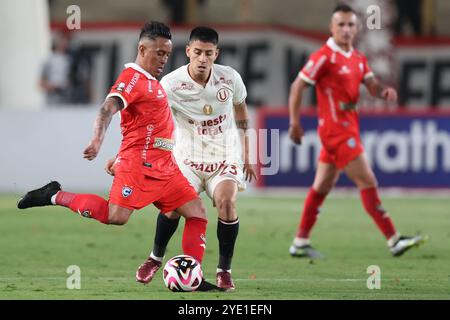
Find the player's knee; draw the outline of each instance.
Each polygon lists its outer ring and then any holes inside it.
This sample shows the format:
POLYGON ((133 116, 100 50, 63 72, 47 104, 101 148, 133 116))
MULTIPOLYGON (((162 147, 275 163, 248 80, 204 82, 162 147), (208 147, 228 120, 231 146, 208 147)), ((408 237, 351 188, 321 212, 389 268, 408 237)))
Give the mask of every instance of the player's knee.
POLYGON ((173 211, 163 214, 169 219, 174 220, 179 218, 180 216, 179 214, 173 211))
POLYGON ((374 175, 370 174, 369 175, 365 175, 361 176, 356 179, 355 178, 355 183, 359 189, 361 189, 372 188, 377 187, 377 181, 374 175))
POLYGON ((235 212, 235 200, 231 199, 219 199, 216 204, 217 207, 221 216, 224 217, 231 218, 234 216, 235 212))
POLYGON ((330 193, 333 188, 335 184, 336 183, 329 181, 331 182, 324 183, 317 185, 313 185, 313 189, 319 193, 322 194, 326 194, 330 193))
POLYGON ((207 220, 206 212, 206 208, 204 207, 203 203, 200 202, 193 211, 191 215, 191 217, 200 218, 207 220))
POLYGON ((127 214, 122 214, 119 212, 110 211, 110 213, 108 219, 108 224, 119 225, 123 225, 127 223, 129 218, 129 215, 127 214))

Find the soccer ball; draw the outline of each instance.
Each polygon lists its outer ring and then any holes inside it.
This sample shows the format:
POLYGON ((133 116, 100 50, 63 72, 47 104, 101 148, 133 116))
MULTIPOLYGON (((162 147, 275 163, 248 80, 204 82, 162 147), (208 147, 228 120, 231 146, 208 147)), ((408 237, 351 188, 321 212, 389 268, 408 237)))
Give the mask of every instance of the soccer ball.
POLYGON ((191 256, 185 255, 178 255, 168 260, 164 267, 163 272, 163 279, 166 286, 169 290, 176 292, 190 292, 196 290, 199 286, 203 278, 203 274, 200 263, 196 259, 191 256))

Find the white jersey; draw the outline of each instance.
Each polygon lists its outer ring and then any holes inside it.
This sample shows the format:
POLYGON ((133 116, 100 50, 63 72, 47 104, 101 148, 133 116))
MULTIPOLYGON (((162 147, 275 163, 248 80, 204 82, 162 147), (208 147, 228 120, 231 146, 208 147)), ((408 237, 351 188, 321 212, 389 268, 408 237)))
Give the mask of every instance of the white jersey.
POLYGON ((211 73, 208 83, 204 87, 195 82, 188 73, 188 65, 183 66, 164 76, 160 83, 166 92, 173 115, 177 123, 177 136, 174 154, 178 161, 187 159, 197 163, 214 163, 224 161, 228 163, 242 163, 242 150, 239 135, 235 123, 233 105, 243 103, 247 95, 247 91, 240 75, 231 67, 214 64, 211 73))

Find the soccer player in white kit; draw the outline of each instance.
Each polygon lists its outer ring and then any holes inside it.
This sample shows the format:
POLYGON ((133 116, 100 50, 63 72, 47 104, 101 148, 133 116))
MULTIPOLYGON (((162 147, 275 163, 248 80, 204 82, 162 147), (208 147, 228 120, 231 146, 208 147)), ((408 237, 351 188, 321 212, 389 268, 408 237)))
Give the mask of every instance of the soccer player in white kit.
MULTIPOLYGON (((198 193, 205 192, 213 201, 218 213, 217 235, 219 242, 219 259, 216 276, 217 287, 227 290, 235 288, 231 275, 231 263, 235 244, 239 228, 239 221, 236 209, 237 192, 245 189, 245 181, 256 179, 255 171, 249 160, 247 128, 248 128, 248 112, 245 100, 247 94, 245 86, 239 73, 229 66, 213 64, 219 55, 217 31, 207 27, 197 27, 192 30, 186 52, 190 64, 180 67, 162 78, 161 84, 166 92, 177 126, 176 146, 174 152, 178 164, 182 172, 198 193)), ((149 283, 156 271, 160 268, 168 242, 175 231, 179 221, 179 215, 174 212, 165 215, 161 213, 158 218, 154 247, 148 259, 139 268, 136 274, 137 282, 149 283)))

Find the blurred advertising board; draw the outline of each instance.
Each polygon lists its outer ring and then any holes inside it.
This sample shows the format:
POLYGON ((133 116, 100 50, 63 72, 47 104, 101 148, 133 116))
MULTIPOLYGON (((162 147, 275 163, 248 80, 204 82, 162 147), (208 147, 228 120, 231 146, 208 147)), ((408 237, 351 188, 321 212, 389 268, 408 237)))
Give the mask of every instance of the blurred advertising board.
MULTIPOLYGON (((446 112, 402 112, 400 113, 365 113, 360 115, 361 138, 368 158, 377 177, 380 187, 425 188, 450 188, 450 113, 446 112)), ((270 108, 260 108, 258 112, 258 130, 267 134, 264 143, 259 142, 258 154, 261 176, 258 186, 267 187, 307 187, 312 184, 321 146, 320 140, 316 132, 317 118, 313 111, 303 115, 301 120, 305 133, 301 147, 294 145, 290 140, 288 134, 289 117, 287 109, 277 110, 270 108)), ((336 185, 344 187, 353 185, 343 174, 336 185)))

